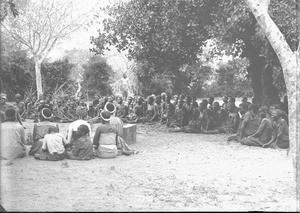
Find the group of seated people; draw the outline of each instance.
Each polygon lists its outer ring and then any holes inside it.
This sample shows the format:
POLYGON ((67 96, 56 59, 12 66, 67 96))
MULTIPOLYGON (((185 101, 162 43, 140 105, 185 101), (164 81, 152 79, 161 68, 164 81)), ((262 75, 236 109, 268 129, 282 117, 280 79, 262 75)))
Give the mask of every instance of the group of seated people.
MULTIPOLYGON (((99 115, 101 120, 97 126, 93 139, 92 140, 91 124, 84 120, 80 119, 70 123, 66 137, 59 132, 59 124, 53 121, 53 112, 47 107, 41 109, 39 113, 39 119, 37 123, 35 123, 32 133, 32 145, 28 154, 39 160, 43 160, 56 161, 65 159, 78 160, 89 160, 96 157, 103 158, 114 158, 120 155, 126 155, 126 156, 138 153, 138 151, 130 148, 122 137, 120 129, 123 123, 120 119, 114 116, 115 112, 115 105, 107 103, 104 110, 103 109, 99 115), (113 110, 110 111, 105 108, 111 109, 110 106, 114 106, 113 110)), ((17 117, 18 112, 13 106, 4 110, 4 120, 1 124, 1 159, 10 160, 26 156, 25 136, 25 132, 24 128, 18 120, 17 117)))
MULTIPOLYGON (((158 122, 166 125, 170 132, 180 132, 210 134, 226 133, 235 134, 228 138, 228 141, 236 141, 244 145, 264 147, 272 147, 289 148, 287 105, 282 102, 269 107, 265 106, 260 106, 254 102, 250 103, 245 96, 237 108, 234 97, 229 98, 224 96, 222 105, 212 97, 205 99, 198 103, 195 97, 187 96, 181 94, 180 96, 163 93, 160 95, 150 95, 145 99, 140 96, 129 97, 125 103, 121 97, 114 98, 113 96, 105 97, 95 96, 94 100, 88 107, 83 101, 77 100, 76 104, 63 105, 61 100, 40 101, 36 107, 35 118, 37 123, 34 128, 33 133, 33 139, 34 143, 29 153, 39 159, 51 159, 47 154, 57 153, 63 155, 55 159, 63 157, 74 159, 88 159, 92 156, 110 157, 116 155, 115 145, 120 153, 128 155, 134 153, 134 150, 130 149, 125 142, 117 133, 121 131, 123 123, 145 123, 150 124, 158 122), (71 119, 58 116, 58 107, 68 107, 73 105, 78 107, 74 111, 75 116, 71 119), (70 125, 67 142, 59 133, 59 129, 56 123, 74 121, 70 125), (91 125, 101 123, 101 127, 97 129, 92 143, 88 140, 91 133, 91 125), (61 144, 59 145, 47 145, 49 140, 61 144), (81 148, 86 151, 79 151, 79 146, 85 148, 81 148), (102 141, 114 141, 107 144, 102 141), (53 147, 59 148, 59 150, 53 151, 53 147), (55 128, 50 128, 55 121, 55 128), (47 127, 40 128, 40 124, 47 127), (78 158, 78 153, 83 152, 78 158), (40 152, 46 149, 48 152, 40 152), (44 137, 48 135, 44 141, 44 137)), ((10 130, 6 129, 5 123, 14 122, 18 121, 17 130, 20 143, 24 144, 24 139, 21 115, 21 112, 18 106, 23 105, 19 100, 15 103, 13 108, 9 107, 5 102, 7 100, 5 94, 1 93, 1 120, 4 126, 3 130, 8 132, 7 138, 11 134, 10 130)), ((25 152, 20 148, 20 157, 25 152)), ((27 109, 31 107, 27 104, 27 109)), ((63 112, 61 116, 66 116, 63 112)), ((3 138, 6 134, 1 134, 3 138)))

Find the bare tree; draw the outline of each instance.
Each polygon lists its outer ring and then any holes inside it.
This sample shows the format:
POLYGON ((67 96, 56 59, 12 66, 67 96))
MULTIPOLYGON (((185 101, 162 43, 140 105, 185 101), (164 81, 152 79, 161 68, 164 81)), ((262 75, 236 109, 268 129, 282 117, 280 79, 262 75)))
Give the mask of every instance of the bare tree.
POLYGON ((43 93, 41 70, 41 65, 52 49, 56 45, 61 41, 69 36, 73 32, 79 29, 86 23, 87 17, 84 13, 79 14, 75 9, 75 5, 69 0, 65 1, 47 0, 31 0, 23 8, 19 8, 19 15, 14 18, 6 18, 1 24, 6 31, 11 35, 14 40, 23 44, 28 49, 35 61, 35 69, 37 93, 38 98, 42 97, 43 93))
MULTIPOLYGON (((300 211, 300 202, 299 198, 300 194, 300 40, 299 34, 297 39, 299 43, 297 50, 293 52, 286 40, 284 36, 281 32, 268 13, 268 8, 271 0, 245 0, 248 6, 252 12, 261 28, 272 46, 278 57, 282 67, 287 90, 289 110, 289 124, 290 152, 292 156, 295 173, 296 180, 297 202, 297 211, 300 211)), ((299 10, 298 10, 297 21, 297 26, 291 26, 294 27, 298 27, 298 32, 300 35, 300 14, 299 10)), ((298 1, 295 1, 295 9, 299 9, 298 8, 298 1)))

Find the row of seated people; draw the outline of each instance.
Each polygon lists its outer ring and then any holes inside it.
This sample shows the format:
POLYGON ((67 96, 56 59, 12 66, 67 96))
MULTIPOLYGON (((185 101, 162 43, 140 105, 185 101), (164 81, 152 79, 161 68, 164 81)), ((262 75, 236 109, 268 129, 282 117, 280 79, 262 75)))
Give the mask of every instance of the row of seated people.
MULTIPOLYGON (((139 151, 131 149, 120 135, 120 126, 115 124, 121 124, 122 122, 119 118, 112 116, 111 112, 104 110, 102 110, 100 114, 101 120, 94 134, 93 141, 91 138, 91 124, 86 121, 80 119, 70 123, 66 138, 59 131, 59 125, 52 121, 53 114, 49 108, 43 108, 39 114, 39 122, 35 124, 32 133, 32 145, 28 154, 32 156, 36 159, 43 160, 56 161, 64 159, 81 160, 89 160, 96 157, 103 158, 114 158, 119 155, 128 155, 135 154, 139 151), (113 119, 118 122, 112 123, 113 119)), ((1 126, 1 159, 11 160, 24 157, 26 155, 25 136, 25 131, 23 127, 16 118, 17 111, 13 108, 8 108, 4 114, 5 118, 1 126)))

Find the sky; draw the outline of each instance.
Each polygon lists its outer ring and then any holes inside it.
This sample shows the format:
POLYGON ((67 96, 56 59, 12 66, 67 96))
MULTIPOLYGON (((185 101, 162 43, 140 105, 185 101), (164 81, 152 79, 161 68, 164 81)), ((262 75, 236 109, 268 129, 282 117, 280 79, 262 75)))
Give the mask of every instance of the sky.
MULTIPOLYGON (((90 42, 90 36, 97 36, 97 31, 101 26, 94 24, 90 26, 86 26, 79 30, 71 34, 68 39, 66 39, 58 45, 50 52, 49 57, 52 61, 60 58, 64 56, 64 51, 68 50, 77 49, 84 49, 88 50, 88 49, 92 48, 92 44, 90 42)), ((79 9, 79 13, 88 11, 89 16, 92 17, 96 12, 99 7, 106 6, 114 3, 116 0, 71 0, 79 9)), ((115 71, 122 70, 122 72, 125 72, 128 66, 129 61, 126 57, 125 53, 120 53, 114 48, 113 47, 111 51, 106 52, 104 56, 115 71)), ((57 1, 63 1, 61 0, 54 0, 57 1)), ((104 19, 104 16, 100 17, 104 19)))

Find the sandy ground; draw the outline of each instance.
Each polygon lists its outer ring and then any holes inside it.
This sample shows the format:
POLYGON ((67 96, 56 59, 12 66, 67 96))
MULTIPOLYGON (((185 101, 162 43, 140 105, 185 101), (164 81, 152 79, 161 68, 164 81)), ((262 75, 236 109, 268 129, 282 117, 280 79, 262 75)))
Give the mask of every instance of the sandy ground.
MULTIPOLYGON (((295 211, 295 198, 296 194, 291 160, 286 156, 286 150, 277 150, 243 146, 233 142, 228 144, 226 140, 229 135, 209 135, 177 133, 169 133, 165 127, 160 125, 138 125, 137 143, 131 146, 141 151, 137 155, 129 156, 119 156, 114 159, 95 159, 88 161, 78 161, 64 160, 60 162, 53 162, 39 161, 30 156, 15 160, 11 163, 1 160, 1 204, 6 210, 13 211, 162 211, 179 210, 187 211, 191 210, 206 211, 295 211)), ((32 131, 33 122, 25 122, 26 131, 32 131)), ((60 124, 61 132, 65 134, 68 124, 60 124)))

